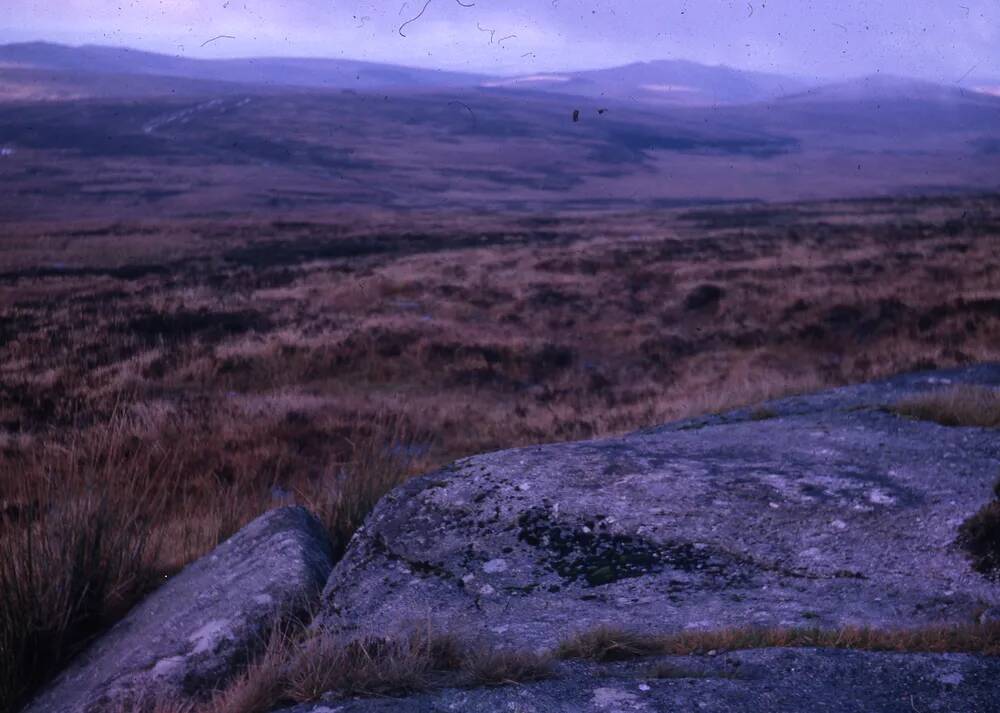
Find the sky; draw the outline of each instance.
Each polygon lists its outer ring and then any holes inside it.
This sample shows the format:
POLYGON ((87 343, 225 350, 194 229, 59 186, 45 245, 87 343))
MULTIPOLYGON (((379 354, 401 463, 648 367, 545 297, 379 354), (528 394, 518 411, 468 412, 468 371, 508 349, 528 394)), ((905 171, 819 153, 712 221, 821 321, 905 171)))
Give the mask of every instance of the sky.
POLYGON ((284 0, 1 0, 0 42, 44 40, 75 44, 110 44, 200 58, 247 56, 322 56, 501 74, 594 68, 658 59, 679 59, 816 78, 836 78, 881 73, 913 76, 946 83, 965 83, 1000 78, 1000 0, 670 0, 284 0))

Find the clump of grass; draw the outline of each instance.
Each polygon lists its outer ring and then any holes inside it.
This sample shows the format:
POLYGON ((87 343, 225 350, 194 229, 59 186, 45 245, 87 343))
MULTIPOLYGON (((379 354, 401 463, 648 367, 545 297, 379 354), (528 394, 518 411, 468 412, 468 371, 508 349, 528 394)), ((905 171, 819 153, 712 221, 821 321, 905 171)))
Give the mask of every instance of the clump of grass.
MULTIPOLYGON (((189 713, 269 713, 281 702, 288 700, 286 694, 288 663, 296 646, 296 633, 277 626, 273 631, 265 649, 239 676, 229 682, 226 688, 215 695, 203 711, 189 709, 189 713)), ((170 713, 158 710, 154 713, 170 713)))
POLYGON ((202 555, 258 515, 275 506, 300 500, 313 507, 328 529, 340 551, 380 497, 408 477, 414 465, 398 454, 413 436, 396 420, 385 415, 357 421, 360 426, 341 434, 318 427, 312 441, 339 443, 338 451, 330 454, 327 467, 334 477, 315 477, 303 467, 283 477, 282 463, 295 458, 295 440, 302 441, 302 434, 287 427, 276 436, 272 421, 229 422, 221 415, 193 418, 177 417, 152 425, 118 413, 109 421, 80 431, 68 442, 44 441, 22 457, 0 459, 0 669, 0 710, 13 710, 61 669, 91 638, 118 620, 164 577, 202 555), (284 494, 281 502, 274 500, 276 487, 284 494))
POLYGON ((495 650, 470 646, 453 636, 422 631, 400 639, 364 639, 343 644, 321 634, 308 640, 294 656, 288 666, 287 696, 298 702, 312 701, 327 693, 345 696, 381 696, 406 694, 446 686, 498 686, 542 680, 552 675, 552 657, 546 654, 509 650, 495 650))
MULTIPOLYGON (((556 676, 555 659, 584 659, 604 663, 662 656, 700 655, 761 648, 833 648, 866 651, 947 653, 974 653, 1000 657, 1000 623, 928 627, 911 630, 880 630, 853 626, 836 630, 740 628, 658 635, 636 633, 606 625, 569 637, 554 654, 481 648, 455 636, 421 629, 400 638, 367 638, 344 642, 321 630, 295 633, 279 632, 246 671, 208 701, 197 703, 171 701, 140 707, 153 713, 264 713, 284 705, 311 703, 326 697, 388 697, 461 686, 495 686, 535 682, 556 676)), ((647 670, 647 678, 738 678, 738 670, 700 670, 665 661, 653 663, 647 670)))
POLYGON ((463 663, 463 671, 465 675, 465 682, 469 685, 497 686, 538 681, 550 678, 554 675, 552 655, 542 653, 508 650, 489 650, 472 653, 463 663))
POLYGON ((333 692, 340 695, 380 696, 406 694, 426 690, 445 671, 453 671, 460 659, 453 638, 416 634, 402 639, 364 639, 343 644, 327 636, 319 635, 307 640, 289 664, 287 691, 290 698, 301 703, 315 700, 325 693, 333 692))
POLYGON ((581 632, 564 641, 557 650, 559 657, 565 659, 584 659, 602 662, 622 661, 651 656, 660 653, 662 642, 658 637, 633 632, 616 627, 604 625, 587 631, 581 632))
POLYGON ((13 710, 33 689, 55 674, 86 640, 122 614, 152 585, 158 548, 152 532, 156 515, 164 513, 164 494, 153 487, 159 478, 169 479, 175 465, 170 455, 129 442, 118 427, 104 431, 99 442, 73 443, 43 459, 30 461, 6 494, 10 502, 0 519, 0 709, 13 710))
MULTIPOLYGON (((272 637, 266 650, 237 678, 210 700, 192 707, 189 713, 265 713, 283 704, 308 703, 329 695, 340 697, 380 697, 405 695, 447 686, 504 685, 542 680, 552 675, 552 657, 544 654, 477 649, 461 642, 458 638, 424 629, 400 638, 367 638, 343 642, 321 631, 295 636, 284 634, 272 637)), ((169 701, 163 713, 168 713, 173 703, 169 701)))
POLYGON ((1000 428, 1000 390, 981 386, 962 385, 918 395, 901 401, 893 406, 892 410, 901 415, 921 420, 932 421, 946 426, 967 427, 1000 428))
POLYGON ((869 651, 924 653, 975 653, 994 656, 1000 655, 1000 623, 947 625, 908 629, 877 629, 865 627, 848 627, 831 630, 812 628, 737 628, 707 631, 694 631, 660 635, 637 634, 605 627, 574 635, 560 647, 558 653, 563 658, 608 661, 663 655, 700 655, 715 652, 765 648, 830 648, 869 651))
POLYGON ((407 480, 413 471, 411 460, 405 454, 406 446, 417 438, 401 420, 380 414, 372 420, 373 427, 352 435, 348 440, 351 449, 349 462, 341 467, 331 481, 303 493, 306 504, 326 526, 331 537, 336 557, 342 555, 355 531, 363 524, 364 519, 384 495, 407 480))
POLYGON ((300 627, 297 632, 279 631, 272 636, 266 648, 245 671, 208 701, 187 703, 170 700, 140 707, 154 713, 266 713, 283 705, 314 702, 324 696, 347 697, 376 697, 399 696, 445 687, 462 686, 499 686, 543 680, 553 675, 553 658, 548 654, 513 651, 497 651, 471 646, 454 636, 423 629, 399 638, 368 638, 342 642, 322 631, 306 632, 300 627))

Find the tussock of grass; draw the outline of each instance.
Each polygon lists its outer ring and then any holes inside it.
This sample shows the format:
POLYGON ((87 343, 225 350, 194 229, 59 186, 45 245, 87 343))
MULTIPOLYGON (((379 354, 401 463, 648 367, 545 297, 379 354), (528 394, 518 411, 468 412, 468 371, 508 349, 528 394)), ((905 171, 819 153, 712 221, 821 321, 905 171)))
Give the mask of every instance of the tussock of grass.
MULTIPOLYGON (((491 686, 529 683, 556 677, 555 660, 582 659, 605 663, 666 656, 681 656, 767 648, 825 648, 885 652, 964 653, 1000 656, 1000 623, 932 627, 910 630, 881 630, 852 626, 836 630, 740 628, 658 635, 637 633, 605 625, 570 637, 553 654, 480 648, 458 637, 422 629, 401 638, 372 638, 343 642, 318 631, 292 636, 284 634, 273 636, 266 650, 237 678, 207 702, 190 704, 171 701, 148 707, 153 713, 264 713, 283 705, 314 702, 324 697, 379 697, 400 696, 448 687, 491 686)), ((649 678, 737 677, 734 672, 691 669, 669 662, 655 662, 646 670, 649 678)))
POLYGON ((326 526, 332 540, 335 556, 339 558, 347 546, 352 536, 381 497, 404 482, 414 469, 409 459, 399 454, 414 438, 413 432, 399 420, 379 415, 374 422, 375 427, 356 433, 348 442, 350 449, 350 460, 346 467, 339 468, 336 478, 298 490, 304 502, 326 526))
POLYGON ((547 679, 553 676, 553 668, 552 657, 546 654, 508 650, 480 651, 468 655, 463 666, 467 681, 471 685, 495 686, 538 681, 547 679))
POLYGON ((0 517, 0 709, 9 710, 77 651, 80 644, 129 607, 148 589, 154 579, 157 544, 151 530, 151 516, 163 509, 163 496, 152 487, 158 478, 169 478, 174 465, 170 457, 150 448, 129 448, 119 431, 108 430, 100 443, 73 443, 43 459, 30 462, 18 481, 13 481, 4 517, 0 517))
MULTIPOLYGON (((250 423, 228 443, 196 420, 175 419, 155 429, 122 414, 67 443, 47 443, 17 461, 0 461, 0 694, 0 710, 13 710, 75 655, 88 640, 121 617, 164 577, 206 552, 262 512, 292 500, 310 505, 328 528, 337 549, 341 551, 379 497, 409 477, 411 464, 397 456, 386 444, 408 443, 408 431, 392 418, 376 417, 352 434, 320 433, 310 437, 341 445, 341 452, 330 459, 331 477, 313 478, 305 468, 281 478, 268 465, 288 458, 285 441, 265 437, 271 422, 250 423), (280 500, 273 495, 278 487, 283 494, 280 500)), ((240 695, 247 699, 253 693, 247 688, 240 695)))
POLYGON ((342 644, 323 636, 308 639, 288 664, 287 696, 298 702, 311 701, 326 693, 348 696, 381 696, 407 694, 445 686, 505 685, 542 680, 552 675, 552 657, 537 653, 478 649, 463 643, 455 637, 423 631, 401 639, 368 639, 342 644))
POLYGON ((892 409, 901 415, 921 420, 931 421, 947 426, 1000 428, 1000 390, 979 386, 963 385, 919 395, 899 402, 892 409))
POLYGON ((397 638, 372 638, 343 642, 319 632, 291 636, 282 633, 272 637, 266 650, 237 678, 207 702, 187 704, 167 701, 147 707, 154 713, 265 713, 282 705, 313 702, 326 695, 341 697, 377 697, 400 696, 444 687, 463 686, 499 686, 543 680, 553 675, 552 657, 544 654, 476 649, 450 635, 421 630, 408 636, 397 638))
POLYGON ((287 690, 290 698, 298 702, 314 701, 324 693, 335 692, 341 695, 381 696, 405 694, 427 690, 443 673, 455 670, 460 659, 456 644, 451 638, 426 635, 414 635, 403 639, 370 639, 351 642, 345 645, 323 636, 318 636, 306 641, 290 663, 287 690))
MULTIPOLYGON (((274 709, 276 704, 286 698, 287 663, 296 647, 294 634, 277 627, 273 632, 263 653, 254 660, 249 667, 245 670, 212 699, 203 713, 268 713, 274 709)), ((170 713, 167 711, 156 711, 156 713, 170 713)), ((190 713, 196 713, 193 709, 190 713)))
POLYGON ((651 656, 660 653, 660 640, 655 637, 637 633, 611 626, 602 626, 577 634, 562 643, 557 652, 561 659, 584 659, 602 662, 620 661, 651 656))
POLYGON ((738 628, 713 631, 695 631, 661 635, 638 634, 606 627, 578 634, 567 640, 558 650, 560 658, 608 661, 662 655, 693 655, 727 651, 764 648, 828 648, 864 651, 925 653, 972 653, 1000 657, 1000 623, 985 624, 947 625, 910 629, 876 629, 865 627, 849 627, 833 630, 811 628, 738 628))

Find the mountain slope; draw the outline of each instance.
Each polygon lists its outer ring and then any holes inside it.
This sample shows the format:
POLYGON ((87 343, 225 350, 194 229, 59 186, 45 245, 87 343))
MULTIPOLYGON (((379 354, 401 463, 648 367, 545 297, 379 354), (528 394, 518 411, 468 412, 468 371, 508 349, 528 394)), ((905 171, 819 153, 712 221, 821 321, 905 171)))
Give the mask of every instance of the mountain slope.
POLYGON ((964 138, 972 134, 1000 137, 1000 97, 956 87, 892 76, 872 76, 828 85, 779 99, 764 109, 770 114, 771 124, 786 129, 791 127, 846 137, 861 137, 877 135, 882 142, 889 138, 886 149, 898 149, 907 145, 925 150, 949 138, 964 138))
POLYGON ((664 60, 631 64, 620 67, 589 71, 521 76, 493 81, 490 85, 576 94, 598 98, 625 99, 649 103, 691 105, 750 103, 801 91, 808 86, 803 80, 776 75, 742 71, 722 66, 708 66, 686 61, 664 60))
POLYGON ((95 46, 72 47, 41 42, 0 46, 0 70, 23 69, 70 72, 77 74, 160 76, 210 81, 298 87, 352 88, 357 90, 472 87, 507 88, 671 105, 735 104, 762 101, 808 88, 802 80, 775 75, 742 71, 720 66, 708 66, 686 61, 653 61, 600 70, 501 77, 423 69, 348 60, 305 58, 267 58, 204 60, 144 52, 131 49, 95 46))
POLYGON ((0 46, 0 64, 23 68, 70 71, 79 73, 153 75, 203 80, 271 85, 359 89, 473 86, 483 79, 479 75, 420 69, 350 60, 291 58, 267 58, 204 60, 144 52, 130 49, 95 46, 72 47, 40 42, 0 46))

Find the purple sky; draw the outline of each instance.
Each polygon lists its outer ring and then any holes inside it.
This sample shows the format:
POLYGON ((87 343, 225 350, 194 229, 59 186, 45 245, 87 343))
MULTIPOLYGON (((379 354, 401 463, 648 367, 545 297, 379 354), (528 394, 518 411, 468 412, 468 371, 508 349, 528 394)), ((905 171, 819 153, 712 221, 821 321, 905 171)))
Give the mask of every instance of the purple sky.
POLYGON ((401 27, 423 9, 424 0, 2 0, 0 42, 42 39, 70 43, 117 44, 196 57, 267 55, 344 57, 425 66, 501 73, 600 67, 640 60, 675 58, 814 77, 843 77, 878 72, 911 75, 948 83, 971 83, 1000 77, 1000 0, 757 0, 751 4, 743 0, 431 0, 421 18, 401 27), (228 34, 236 39, 223 38, 201 48, 205 39, 228 34))

